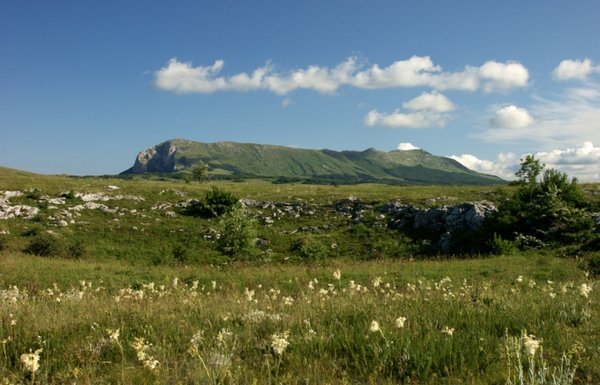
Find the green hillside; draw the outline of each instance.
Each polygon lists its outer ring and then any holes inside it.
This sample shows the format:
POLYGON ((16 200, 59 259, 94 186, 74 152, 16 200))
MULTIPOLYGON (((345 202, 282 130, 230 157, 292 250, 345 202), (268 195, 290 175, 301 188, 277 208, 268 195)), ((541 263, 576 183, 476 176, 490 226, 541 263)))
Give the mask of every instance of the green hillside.
POLYGON ((157 173, 172 173, 178 175, 186 174, 196 164, 201 161, 209 165, 210 173, 213 177, 229 178, 253 178, 274 179, 278 178, 304 181, 359 182, 376 182, 418 184, 496 184, 504 182, 497 177, 478 173, 468 169, 450 158, 435 156, 423 150, 397 151, 383 152, 372 148, 362 151, 344 151, 301 149, 281 146, 228 142, 206 143, 195 142, 183 139, 174 139, 159 144, 139 153, 133 166, 122 174, 157 173))

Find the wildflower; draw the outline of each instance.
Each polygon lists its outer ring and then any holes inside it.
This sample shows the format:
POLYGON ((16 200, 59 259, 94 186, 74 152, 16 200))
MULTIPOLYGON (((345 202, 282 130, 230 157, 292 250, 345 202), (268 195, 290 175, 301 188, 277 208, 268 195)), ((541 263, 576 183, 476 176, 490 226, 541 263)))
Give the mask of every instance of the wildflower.
POLYGON ((379 332, 381 331, 380 326, 378 322, 379 321, 373 320, 370 325, 369 331, 375 333, 375 332, 379 332))
POLYGON ((288 347, 289 343, 288 339, 289 337, 289 333, 290 332, 286 331, 282 333, 276 333, 271 336, 271 346, 276 355, 282 355, 286 348, 288 347))
POLYGON ((588 298, 589 293, 592 291, 592 287, 588 285, 585 283, 584 283, 580 285, 579 290, 580 293, 583 297, 588 298))
POLYGON ((118 329, 114 330, 110 329, 107 329, 107 332, 109 336, 110 341, 113 342, 118 342, 120 334, 120 330, 118 329))
POLYGON ((373 287, 377 288, 378 287, 379 287, 382 282, 382 281, 381 277, 377 277, 373 279, 372 283, 373 287))
POLYGON ((454 330, 456 329, 452 328, 447 327, 449 326, 444 326, 444 327, 441 331, 442 334, 449 336, 453 336, 454 330))
POLYGON ((216 291, 217 285, 216 281, 212 280, 214 281, 211 281, 211 287, 214 291, 215 289, 216 291))
POLYGON ((338 269, 333 272, 333 276, 337 281, 341 280, 341 271, 338 269))
POLYGON ((535 335, 523 335, 522 340, 523 338, 523 347, 524 345, 526 351, 530 356, 534 356, 537 350, 540 346, 543 340, 539 339, 535 339, 535 335))
POLYGON ((519 284, 520 283, 523 281, 523 276, 521 275, 520 274, 516 280, 519 284))
POLYGON ((148 353, 152 345, 145 341, 144 337, 136 337, 131 344, 135 351, 136 351, 136 355, 138 359, 143 365, 145 367, 151 370, 153 370, 157 368, 160 362, 148 353))
POLYGON ((40 364, 39 366, 40 354, 44 350, 40 348, 33 352, 23 354, 20 356, 20 360, 27 371, 34 373, 39 369, 40 364))
POLYGON ((203 339, 203 331, 201 330, 195 333, 190 340, 190 344, 193 346, 198 346, 203 339))
POLYGON ((245 288, 245 292, 244 294, 248 302, 254 301, 253 300, 253 298, 255 294, 255 292, 254 290, 250 290, 247 288, 245 288))
POLYGON ((284 297, 282 298, 283 302, 283 304, 289 306, 293 305, 294 301, 294 299, 292 297, 288 296, 289 297, 284 297))
POLYGON ((398 328, 404 328, 405 324, 405 323, 407 319, 406 317, 398 317, 395 321, 395 326, 398 328))

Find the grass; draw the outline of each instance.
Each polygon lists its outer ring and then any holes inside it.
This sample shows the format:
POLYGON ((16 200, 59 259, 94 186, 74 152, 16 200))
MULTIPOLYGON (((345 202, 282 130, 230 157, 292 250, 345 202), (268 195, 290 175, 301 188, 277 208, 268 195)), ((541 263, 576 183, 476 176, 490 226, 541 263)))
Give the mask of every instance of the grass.
POLYGON ((508 336, 519 336, 525 330, 543 340, 544 356, 548 365, 558 365, 563 353, 571 355, 580 383, 594 383, 600 373, 600 342, 597 291, 592 290, 587 298, 580 293, 581 284, 593 285, 574 261, 548 257, 523 256, 461 261, 363 262, 343 259, 322 263, 253 266, 132 268, 126 264, 77 262, 18 255, 3 256, 0 283, 3 309, 0 330, 4 351, 0 375, 15 383, 30 379, 19 361, 20 355, 42 347, 38 383, 222 383, 251 384, 286 383, 377 384, 407 383, 430 384, 445 383, 504 384, 506 369, 502 350, 508 336), (148 369, 132 347, 136 337, 149 343, 145 357, 159 362, 157 369, 148 369), (289 344, 279 356, 273 349, 273 335, 287 332, 289 344), (109 339, 110 330, 119 330, 124 363, 118 345, 109 339), (396 328, 395 319, 402 316, 407 318, 404 328, 396 328), (370 331, 372 320, 379 323, 380 331, 370 331), (338 281, 332 273, 339 269, 342 277, 338 281), (451 336, 441 332, 446 328, 454 329, 451 336), (14 285, 18 285, 20 296, 15 295, 14 285))
MULTIPOLYGON (((360 185, 352 186, 277 185, 262 181, 191 183, 156 180, 36 175, 0 168, 0 191, 17 190, 27 192, 9 202, 39 207, 41 213, 31 221, 21 218, 0 221, 0 384, 196 384, 506 384, 520 366, 525 372, 534 367, 540 383, 551 383, 551 374, 569 359, 567 374, 574 371, 574 384, 594 384, 600 382, 600 329, 597 278, 585 275, 583 260, 562 257, 551 251, 533 251, 511 255, 461 260, 445 256, 422 260, 412 253, 420 245, 387 228, 375 210, 367 209, 360 222, 334 211, 335 203, 354 195, 367 204, 378 205, 394 199, 424 207, 485 199, 497 201, 513 187, 407 186, 360 185), (185 216, 177 208, 178 202, 203 196, 214 184, 243 198, 264 201, 247 212, 257 221, 258 236, 264 244, 251 259, 232 259, 217 252, 214 240, 219 220, 185 216), (40 234, 52 238, 58 251, 47 257, 37 257, 24 252, 40 234), (117 199, 97 202, 108 209, 72 209, 85 202, 74 193, 100 193, 117 199), (528 356, 522 342, 527 338, 544 339, 534 356, 528 356), (37 354, 39 369, 23 365, 22 354, 37 354), (55 199, 68 190, 73 192, 64 204, 49 204, 46 198, 55 199), (291 213, 272 202, 286 202, 299 208, 291 213), (407 318, 402 328, 396 327, 399 316, 407 318)), ((592 204, 598 204, 597 185, 584 186, 592 204)))

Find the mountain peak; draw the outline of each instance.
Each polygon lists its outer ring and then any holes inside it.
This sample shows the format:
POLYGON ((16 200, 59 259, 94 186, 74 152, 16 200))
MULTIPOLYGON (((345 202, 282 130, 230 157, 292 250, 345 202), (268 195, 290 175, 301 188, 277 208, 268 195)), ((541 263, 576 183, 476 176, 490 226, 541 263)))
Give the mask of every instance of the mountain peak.
POLYGON ((175 138, 163 142, 138 153, 133 166, 122 174, 159 173, 186 174, 196 163, 203 162, 209 165, 212 177, 227 178, 263 178, 267 179, 284 178, 307 181, 327 181, 344 183, 371 182, 420 184, 426 183, 445 184, 494 184, 504 182, 496 177, 475 172, 448 158, 435 156, 423 150, 400 151, 396 150, 386 152, 371 148, 361 151, 343 151, 300 149, 274 145, 230 142, 202 143, 180 138, 175 138))

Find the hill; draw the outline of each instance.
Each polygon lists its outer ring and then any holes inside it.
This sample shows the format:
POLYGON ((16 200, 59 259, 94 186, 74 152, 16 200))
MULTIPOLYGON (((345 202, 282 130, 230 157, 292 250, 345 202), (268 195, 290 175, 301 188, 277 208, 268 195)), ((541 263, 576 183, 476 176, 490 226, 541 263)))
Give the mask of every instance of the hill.
POLYGON ((451 158, 435 156, 423 150, 395 151, 385 152, 370 148, 363 151, 343 151, 303 149, 280 146, 229 142, 203 143, 182 139, 172 139, 159 144, 139 153, 133 166, 121 174, 162 173, 185 175, 196 163, 203 162, 209 165, 211 176, 221 178, 254 178, 318 182, 325 181, 341 183, 372 182, 418 184, 499 184, 505 181, 495 176, 478 173, 467 168, 451 158))

